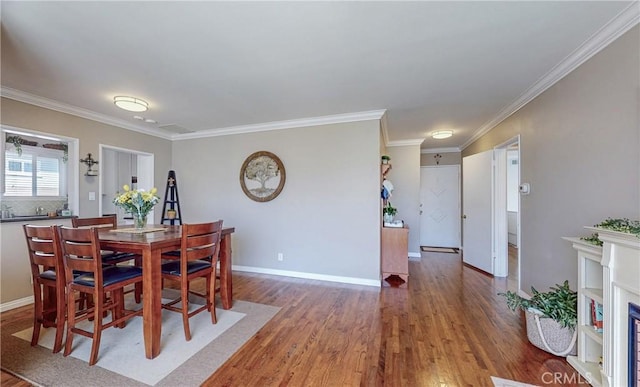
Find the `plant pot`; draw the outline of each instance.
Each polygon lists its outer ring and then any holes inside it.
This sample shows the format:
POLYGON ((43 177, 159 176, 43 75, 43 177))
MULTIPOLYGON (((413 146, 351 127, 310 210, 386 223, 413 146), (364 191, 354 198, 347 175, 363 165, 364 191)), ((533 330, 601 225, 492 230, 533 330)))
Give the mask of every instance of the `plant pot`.
POLYGON ((525 312, 527 332, 527 336, 530 342, 535 346, 545 351, 555 355, 565 357, 569 355, 577 355, 576 342, 576 334, 575 329, 564 328, 559 323, 552 319, 541 315, 538 311, 527 310, 525 312))
POLYGON ((394 216, 389 214, 383 214, 383 218, 384 222, 389 223, 393 222, 394 216))

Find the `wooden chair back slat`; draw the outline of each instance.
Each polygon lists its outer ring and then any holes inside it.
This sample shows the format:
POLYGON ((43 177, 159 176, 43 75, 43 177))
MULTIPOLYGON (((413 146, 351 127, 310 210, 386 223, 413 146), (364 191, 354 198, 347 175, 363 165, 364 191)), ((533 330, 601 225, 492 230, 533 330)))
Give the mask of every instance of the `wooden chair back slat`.
POLYGON ((195 260, 209 258, 213 256, 217 258, 219 251, 219 247, 222 229, 222 219, 215 222, 196 224, 182 224, 182 231, 181 255, 186 262, 195 260))
POLYGON ((87 218, 72 218, 72 225, 74 228, 95 227, 102 227, 111 229, 116 228, 117 224, 117 216, 114 214, 99 217, 87 218))
POLYGON ((43 226, 23 225, 23 228, 27 243, 30 261, 32 268, 32 274, 39 275, 41 270, 52 269, 64 276, 62 258, 59 247, 56 243, 56 235, 55 226, 43 226))
POLYGON ((72 275, 73 271, 93 272, 95 278, 96 286, 102 287, 102 262, 99 243, 98 232, 96 228, 83 229, 79 228, 59 227, 60 242, 63 259, 67 277, 73 279, 72 275))
POLYGON ((32 333, 31 346, 37 345, 39 339, 41 327, 46 323, 56 327, 53 349, 54 353, 61 351, 66 312, 65 306, 66 300, 66 278, 57 230, 57 226, 45 226, 23 225, 23 229, 27 244, 32 276, 34 303, 34 321, 32 333), (55 274, 55 280, 49 275, 40 275, 45 271, 53 270, 55 274))

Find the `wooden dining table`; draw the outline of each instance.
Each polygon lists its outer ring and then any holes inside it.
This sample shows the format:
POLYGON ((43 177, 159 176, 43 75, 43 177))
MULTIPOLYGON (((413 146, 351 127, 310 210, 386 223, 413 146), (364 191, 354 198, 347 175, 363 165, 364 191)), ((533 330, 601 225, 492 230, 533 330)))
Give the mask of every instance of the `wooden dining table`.
MULTIPOLYGON (((161 225, 147 225, 148 229, 157 229, 157 231, 149 232, 129 232, 123 229, 130 229, 130 225, 121 225, 115 230, 100 230, 99 234, 101 249, 134 253, 142 255, 143 291, 143 331, 146 357, 153 360, 160 352, 161 344, 162 310, 161 298, 162 290, 161 265, 161 253, 179 249, 181 241, 181 226, 161 225)), ((223 227, 220 247, 220 292, 223 309, 230 309, 232 305, 232 281, 231 268, 232 264, 231 247, 231 234, 235 231, 235 227, 223 227)))

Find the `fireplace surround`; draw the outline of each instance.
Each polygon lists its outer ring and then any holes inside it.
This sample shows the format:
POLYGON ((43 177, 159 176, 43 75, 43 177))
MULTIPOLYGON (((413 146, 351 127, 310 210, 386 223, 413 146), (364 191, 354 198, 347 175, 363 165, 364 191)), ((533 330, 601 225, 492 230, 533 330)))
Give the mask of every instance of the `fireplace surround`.
POLYGON ((637 367, 637 334, 634 343, 629 342, 633 333, 630 329, 630 304, 640 305, 640 239, 634 235, 598 228, 587 228, 598 233, 599 239, 603 241, 602 257, 603 277, 604 324, 603 341, 603 384, 610 387, 629 386, 638 386, 638 374, 632 375, 633 369, 637 367), (635 363, 630 365, 632 358, 629 351, 636 349, 635 356, 635 363))
POLYGON ((629 317, 628 334, 629 338, 628 347, 628 385, 631 387, 640 387, 640 306, 629 302, 629 317))

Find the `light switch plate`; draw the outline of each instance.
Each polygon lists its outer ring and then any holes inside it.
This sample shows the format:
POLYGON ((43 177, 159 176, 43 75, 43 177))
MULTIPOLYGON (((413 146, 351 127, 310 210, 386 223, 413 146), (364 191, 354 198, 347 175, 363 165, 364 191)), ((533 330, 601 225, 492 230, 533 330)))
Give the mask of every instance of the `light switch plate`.
POLYGON ((96 192, 92 191, 90 192, 89 193, 89 200, 91 201, 95 201, 96 199, 96 192))

